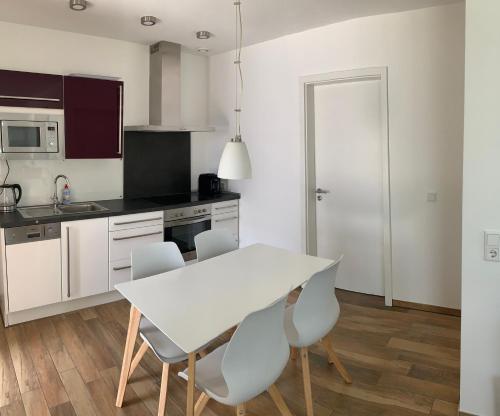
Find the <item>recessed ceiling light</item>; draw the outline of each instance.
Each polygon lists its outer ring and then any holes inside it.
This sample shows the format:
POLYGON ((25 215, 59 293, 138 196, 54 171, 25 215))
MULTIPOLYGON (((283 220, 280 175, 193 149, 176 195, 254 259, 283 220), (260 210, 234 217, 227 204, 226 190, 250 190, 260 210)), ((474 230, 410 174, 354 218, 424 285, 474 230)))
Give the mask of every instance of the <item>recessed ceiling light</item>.
POLYGON ((140 21, 143 26, 153 26, 157 23, 159 19, 157 17, 153 16, 142 16, 140 21))
POLYGON ((198 48, 198 50, 197 48, 198 52, 203 53, 208 53, 209 51, 209 49, 207 48, 198 48))
POLYGON ((208 31, 203 30, 201 31, 197 31, 196 33, 196 37, 201 40, 205 40, 210 38, 213 35, 208 31))
POLYGON ((73 10, 78 11, 82 11, 86 9, 87 7, 87 0, 70 0, 69 3, 70 8, 73 10))

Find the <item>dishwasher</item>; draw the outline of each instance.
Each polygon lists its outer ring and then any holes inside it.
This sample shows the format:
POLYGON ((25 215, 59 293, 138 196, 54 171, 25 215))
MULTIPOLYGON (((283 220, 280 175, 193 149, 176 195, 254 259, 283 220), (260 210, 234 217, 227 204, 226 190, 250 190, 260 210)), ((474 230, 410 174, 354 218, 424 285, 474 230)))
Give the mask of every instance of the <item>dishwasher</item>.
POLYGON ((5 229, 6 258, 8 306, 9 313, 29 309, 54 303, 61 301, 61 251, 60 240, 61 228, 60 223, 53 223, 19 227, 5 229))

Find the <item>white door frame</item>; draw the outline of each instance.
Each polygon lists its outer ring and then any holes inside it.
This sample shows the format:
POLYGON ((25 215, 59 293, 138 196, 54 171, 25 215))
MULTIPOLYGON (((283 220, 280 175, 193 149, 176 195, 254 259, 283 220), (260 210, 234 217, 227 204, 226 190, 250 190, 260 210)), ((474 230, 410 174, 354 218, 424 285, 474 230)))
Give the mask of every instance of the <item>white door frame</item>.
POLYGON ((359 82, 371 80, 380 80, 382 91, 381 95, 382 127, 381 137, 383 142, 382 160, 383 174, 382 178, 383 190, 384 256, 383 265, 385 301, 386 306, 392 306, 392 243, 391 220, 389 137, 388 114, 388 72, 387 67, 370 68, 340 71, 314 75, 300 78, 301 100, 301 128, 304 142, 302 148, 302 166, 304 166, 303 187, 301 194, 303 211, 302 231, 303 251, 311 255, 317 255, 316 217, 315 170, 315 162, 314 87, 318 85, 351 82, 359 82))

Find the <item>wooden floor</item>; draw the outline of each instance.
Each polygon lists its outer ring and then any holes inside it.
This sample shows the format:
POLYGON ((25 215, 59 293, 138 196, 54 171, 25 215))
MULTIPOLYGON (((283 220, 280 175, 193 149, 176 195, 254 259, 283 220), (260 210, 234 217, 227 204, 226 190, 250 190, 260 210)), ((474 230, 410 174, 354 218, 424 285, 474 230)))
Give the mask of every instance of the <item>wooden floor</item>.
MULTIPOLYGON (((457 404, 459 397, 459 362, 460 318, 425 312, 385 308, 381 298, 338 291, 338 296, 341 301, 341 317, 334 331, 335 349, 352 376, 353 384, 349 386, 344 384, 335 369, 327 364, 325 352, 318 346, 311 348, 310 359, 316 416, 352 415, 359 416, 395 415, 400 416, 426 415, 439 416, 457 415, 457 404)), ((136 370, 126 391, 124 407, 118 410, 114 404, 129 313, 128 302, 122 301, 110 304, 40 320, 0 330, 0 415, 53 415, 156 415, 157 411, 161 365, 151 352, 147 353, 140 367, 136 370)), ((295 416, 305 415, 300 363, 290 362, 277 384, 295 416)), ((169 416, 183 416, 185 407, 185 383, 176 376, 170 379, 167 412, 169 416)), ((266 393, 248 404, 248 415, 279 415, 266 393)), ((210 402, 203 415, 236 415, 233 409, 210 402)))

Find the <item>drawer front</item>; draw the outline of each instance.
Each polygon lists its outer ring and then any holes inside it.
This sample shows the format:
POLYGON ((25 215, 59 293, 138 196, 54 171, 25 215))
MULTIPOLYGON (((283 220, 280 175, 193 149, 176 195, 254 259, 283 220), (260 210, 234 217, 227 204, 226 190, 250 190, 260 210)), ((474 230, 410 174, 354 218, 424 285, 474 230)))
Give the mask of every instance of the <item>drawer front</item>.
POLYGON ((163 225, 163 211, 156 211, 158 212, 145 213, 111 217, 109 219, 109 231, 117 231, 131 229, 140 228, 157 225, 163 225))
POLYGON ((212 215, 218 215, 227 213, 232 212, 238 212, 239 206, 239 201, 237 200, 229 200, 231 201, 226 201, 212 204, 212 215))
POLYGON ((225 214, 213 216, 212 219, 211 227, 213 230, 220 229, 226 229, 230 231, 233 235, 235 239, 235 241, 239 242, 239 219, 238 215, 236 210, 236 212, 230 212, 225 214))
POLYGON ((126 259, 130 259, 130 254, 133 249, 144 245, 163 241, 163 224, 149 227, 145 227, 128 230, 118 231, 111 232, 109 238, 109 244, 110 262, 126 259))
POLYGON ((119 261, 111 262, 109 268, 109 290, 115 290, 115 285, 121 283, 126 282, 131 280, 131 264, 130 259, 125 259, 119 261))

